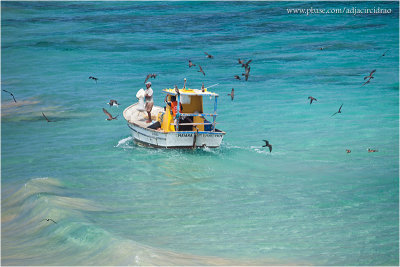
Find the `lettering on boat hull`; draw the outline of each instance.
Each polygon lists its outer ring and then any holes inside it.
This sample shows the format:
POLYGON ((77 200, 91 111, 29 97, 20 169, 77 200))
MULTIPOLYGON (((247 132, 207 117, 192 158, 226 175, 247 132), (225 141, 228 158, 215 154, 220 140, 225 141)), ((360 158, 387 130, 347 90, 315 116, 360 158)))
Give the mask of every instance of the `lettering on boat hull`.
MULTIPOLYGON (((132 136, 135 141, 149 146, 171 148, 192 148, 195 135, 195 132, 174 132, 166 133, 144 128, 128 122, 128 126, 131 130, 132 136)), ((223 137, 225 133, 221 132, 215 133, 206 133, 198 133, 195 142, 195 147, 219 147, 222 141, 223 137)))

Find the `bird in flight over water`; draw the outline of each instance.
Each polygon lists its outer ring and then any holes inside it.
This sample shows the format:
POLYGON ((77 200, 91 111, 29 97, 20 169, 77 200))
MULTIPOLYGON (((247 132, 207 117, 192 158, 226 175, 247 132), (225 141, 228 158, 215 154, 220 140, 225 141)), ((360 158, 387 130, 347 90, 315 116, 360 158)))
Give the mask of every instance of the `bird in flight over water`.
POLYGON ((317 99, 311 96, 309 96, 308 99, 310 99, 310 105, 311 105, 313 101, 317 101, 317 99))
POLYGON ((42 113, 43 117, 45 118, 47 122, 53 122, 47 118, 43 112, 42 113))
POLYGON ((245 73, 242 73, 242 76, 245 76, 245 81, 247 81, 249 76, 250 68, 250 67, 249 65, 246 69, 245 67, 245 73))
POLYGON ((244 67, 246 69, 249 65, 251 63, 252 59, 251 59, 246 63, 242 63, 242 67, 244 67))
POLYGON ((376 69, 375 69, 371 71, 369 75, 364 77, 364 81, 365 80, 368 78, 369 78, 371 79, 375 77, 371 76, 376 72, 376 69))
POLYGON ((385 54, 390 50, 386 50, 379 58, 380 60, 380 58, 385 56, 385 54))
POLYGON ((368 77, 369 79, 361 86, 363 86, 368 83, 370 82, 370 80, 374 78, 373 75, 376 71, 376 69, 372 70, 374 71, 371 71, 369 75, 364 77, 364 79, 365 81, 368 77))
POLYGON ((8 91, 3 89, 3 91, 8 93, 12 96, 15 103, 17 102, 13 94, 14 93, 12 93, 8 91))
POLYGON ((199 70, 197 71, 203 73, 204 77, 205 75, 205 73, 200 65, 199 66, 199 70))
POLYGON ((152 73, 154 74, 149 74, 147 75, 145 80, 144 83, 146 83, 149 78, 156 78, 157 74, 156 74, 152 73))
POLYGON ((234 99, 234 88, 232 88, 231 93, 226 95, 231 96, 231 100, 233 101, 234 99))
POLYGON ((117 106, 117 107, 121 104, 117 103, 117 100, 110 100, 109 103, 105 103, 108 104, 111 106, 117 106))
POLYGON ((196 64, 193 64, 191 60, 187 60, 189 61, 189 67, 196 66, 196 64))
POLYGON ((116 118, 120 115, 118 115, 115 117, 112 116, 107 110, 103 108, 103 112, 107 115, 108 118, 105 120, 111 121, 109 120, 118 119, 116 118))
POLYGON ((211 59, 214 58, 211 54, 206 53, 208 52, 203 52, 206 54, 206 57, 211 59))
POLYGON ((50 218, 45 219, 41 220, 41 222, 44 221, 49 221, 47 222, 51 221, 56 224, 57 224, 57 222, 50 218))
POLYGON ((337 114, 338 113, 342 113, 341 110, 341 109, 343 105, 342 103, 338 111, 333 114, 332 115, 331 117, 337 114))
POLYGON ((263 140, 265 143, 266 144, 261 147, 268 147, 271 154, 272 150, 272 145, 268 142, 270 141, 264 140, 263 140))
POLYGON ((95 76, 90 76, 89 79, 91 79, 95 81, 97 83, 98 78, 94 77, 95 76))

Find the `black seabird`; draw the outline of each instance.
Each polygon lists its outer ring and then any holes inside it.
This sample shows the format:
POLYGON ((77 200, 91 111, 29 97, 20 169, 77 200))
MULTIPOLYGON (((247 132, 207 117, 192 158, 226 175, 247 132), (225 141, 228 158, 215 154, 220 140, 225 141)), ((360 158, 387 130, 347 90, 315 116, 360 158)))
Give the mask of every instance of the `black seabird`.
POLYGON ((233 101, 234 99, 234 88, 232 88, 231 93, 226 95, 231 96, 231 100, 233 101))
POLYGON ((310 99, 310 105, 311 105, 313 101, 317 101, 317 99, 311 96, 309 96, 308 99, 310 99))
POLYGON ((201 66, 199 64, 199 70, 197 71, 203 73, 204 77, 205 75, 205 74, 201 66))
POLYGON ((12 93, 8 91, 3 89, 3 91, 8 93, 12 96, 15 103, 17 102, 13 94, 14 93, 12 93))
POLYGON ((51 221, 56 224, 57 224, 57 222, 50 218, 45 219, 41 220, 41 222, 44 221, 49 221, 47 222, 51 221))
POLYGON ((98 78, 91 76, 90 75, 89 79, 95 80, 96 84, 98 79, 98 78))
POLYGON ((206 57, 211 59, 214 58, 211 54, 206 53, 208 52, 203 52, 206 54, 206 57))
POLYGON ((45 118, 47 122, 53 122, 47 118, 43 112, 42 113, 43 117, 45 118))
POLYGON ((331 115, 332 116, 336 115, 337 113, 341 113, 341 109, 343 105, 342 103, 338 111, 331 115))
POLYGON ((266 144, 261 147, 268 147, 271 154, 272 150, 272 145, 268 142, 270 141, 264 140, 263 140, 265 143, 266 144))

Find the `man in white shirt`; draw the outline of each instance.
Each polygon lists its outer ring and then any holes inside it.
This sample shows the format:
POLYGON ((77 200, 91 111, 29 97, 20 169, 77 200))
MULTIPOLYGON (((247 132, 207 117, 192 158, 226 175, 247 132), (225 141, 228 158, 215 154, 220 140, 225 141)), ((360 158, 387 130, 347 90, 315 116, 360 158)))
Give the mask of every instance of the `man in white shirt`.
POLYGON ((154 104, 153 99, 153 91, 151 87, 151 82, 147 82, 146 84, 145 97, 145 107, 148 114, 148 121, 147 119, 146 123, 151 123, 152 119, 151 118, 151 111, 153 107, 154 104))

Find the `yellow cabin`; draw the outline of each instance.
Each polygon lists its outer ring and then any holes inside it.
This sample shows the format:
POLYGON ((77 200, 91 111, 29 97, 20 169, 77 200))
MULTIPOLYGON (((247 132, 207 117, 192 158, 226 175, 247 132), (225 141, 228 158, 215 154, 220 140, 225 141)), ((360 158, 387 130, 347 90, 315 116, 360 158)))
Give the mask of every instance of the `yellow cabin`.
POLYGON ((167 94, 165 102, 166 102, 165 111, 158 114, 157 119, 160 122, 162 131, 166 132, 187 131, 198 131, 202 132, 207 131, 213 131, 215 128, 217 101, 218 94, 207 92, 207 88, 202 90, 186 88, 180 89, 175 89, 169 88, 162 91, 167 94), (203 96, 215 96, 214 113, 212 114, 204 114, 203 107, 203 96), (205 118, 210 117, 210 121, 205 118))

